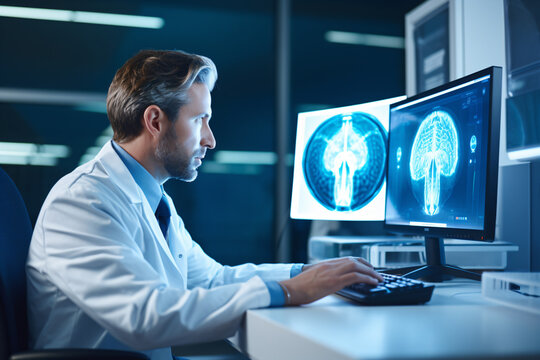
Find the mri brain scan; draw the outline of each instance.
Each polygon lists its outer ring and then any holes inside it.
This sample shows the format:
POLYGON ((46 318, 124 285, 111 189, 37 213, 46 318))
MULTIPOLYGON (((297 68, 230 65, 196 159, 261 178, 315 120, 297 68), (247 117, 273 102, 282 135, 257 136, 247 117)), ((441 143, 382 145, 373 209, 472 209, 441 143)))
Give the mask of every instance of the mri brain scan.
POLYGON ((338 211, 354 211, 360 209, 375 197, 381 188, 384 179, 386 158, 386 131, 375 117, 369 114, 361 112, 354 112, 334 116, 324 121, 313 133, 306 146, 303 156, 303 167, 306 183, 311 193, 318 202, 329 210, 338 211))
POLYGON ((458 136, 455 123, 450 114, 441 110, 437 110, 430 113, 422 122, 415 136, 410 159, 410 171, 414 194, 417 200, 421 203, 426 214, 432 216, 438 214, 443 203, 448 198, 453 187, 459 154, 458 143, 458 136))

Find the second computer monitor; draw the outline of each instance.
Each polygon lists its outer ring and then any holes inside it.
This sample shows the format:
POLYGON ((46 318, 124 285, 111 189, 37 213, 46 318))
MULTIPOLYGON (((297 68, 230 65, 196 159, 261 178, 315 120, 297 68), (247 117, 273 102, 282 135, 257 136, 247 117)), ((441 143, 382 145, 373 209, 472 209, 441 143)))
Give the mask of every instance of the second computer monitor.
POLYGON ((390 121, 386 213, 386 225, 388 229, 405 233, 440 237, 485 240, 493 240, 494 233, 499 147, 499 133, 501 68, 492 67, 452 82, 446 85, 392 105, 390 113, 390 121))
POLYGON ((291 210, 291 217, 296 219, 329 220, 384 220, 385 192, 385 174, 389 105, 406 97, 396 97, 388 99, 357 105, 300 113, 298 117, 291 210))

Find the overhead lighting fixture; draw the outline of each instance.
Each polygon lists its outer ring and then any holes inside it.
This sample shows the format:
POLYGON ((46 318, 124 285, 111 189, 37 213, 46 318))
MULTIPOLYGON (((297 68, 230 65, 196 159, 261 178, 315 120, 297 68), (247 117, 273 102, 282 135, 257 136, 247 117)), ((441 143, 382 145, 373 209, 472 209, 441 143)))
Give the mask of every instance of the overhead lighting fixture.
POLYGON ((0 142, 0 164, 24 165, 56 166, 58 159, 67 157, 70 153, 69 147, 62 145, 36 144, 29 143, 0 142))
POLYGON ((164 20, 159 17, 141 16, 120 14, 93 12, 65 10, 8 6, 0 6, 0 16, 7 17, 44 20, 82 23, 119 26, 158 29, 164 27, 164 20))
POLYGON ((75 107, 74 110, 79 111, 95 113, 102 114, 107 114, 106 103, 104 102, 89 102, 75 107))
POLYGON ((101 106, 101 110, 105 105, 107 94, 103 93, 78 92, 70 91, 64 91, 37 89, 5 88, 0 86, 0 102, 15 103, 43 104, 56 105, 68 105, 81 106, 86 105, 101 106))
MULTIPOLYGON (((243 151, 236 151, 222 150, 216 152, 213 157, 213 160, 204 160, 200 171, 207 173, 237 175, 257 175, 263 172, 265 166, 271 166, 277 164, 277 154, 273 152, 243 151)), ((288 166, 292 166, 294 162, 294 154, 287 154, 285 161, 288 166)))
POLYGON ((217 151, 214 156, 214 160, 219 163, 226 164, 239 164, 262 165, 272 165, 276 163, 277 159, 277 154, 272 152, 241 151, 231 151, 223 150, 221 151, 217 151))
POLYGON ((404 38, 402 37, 361 33, 338 31, 329 31, 325 33, 325 40, 329 42, 335 43, 370 46, 400 49, 404 49, 405 45, 404 38))
POLYGON ((224 164, 213 161, 205 161, 200 169, 201 169, 201 172, 213 174, 239 175, 257 175, 261 174, 263 170, 261 166, 255 165, 224 164))

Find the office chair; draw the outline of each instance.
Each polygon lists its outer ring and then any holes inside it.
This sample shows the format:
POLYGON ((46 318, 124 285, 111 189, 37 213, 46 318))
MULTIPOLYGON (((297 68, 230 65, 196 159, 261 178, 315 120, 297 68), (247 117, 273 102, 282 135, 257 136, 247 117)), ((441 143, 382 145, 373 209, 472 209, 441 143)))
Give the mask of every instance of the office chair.
POLYGON ((101 359, 136 360, 149 359, 146 355, 135 352, 112 350, 84 349, 64 349, 28 350, 28 331, 26 305, 26 284, 25 265, 32 232, 32 226, 23 200, 16 186, 7 174, 0 167, 0 360, 74 359, 79 360, 101 359))

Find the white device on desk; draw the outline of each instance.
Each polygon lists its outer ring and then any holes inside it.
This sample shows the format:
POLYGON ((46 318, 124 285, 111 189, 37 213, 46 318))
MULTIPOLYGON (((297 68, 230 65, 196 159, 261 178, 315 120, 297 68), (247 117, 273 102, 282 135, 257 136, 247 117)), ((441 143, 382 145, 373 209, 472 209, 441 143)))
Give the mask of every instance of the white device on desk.
MULTIPOLYGON (((377 236, 365 237, 315 236, 309 239, 308 246, 308 256, 309 262, 314 263, 330 258, 348 256, 363 257, 375 267, 391 269, 405 267, 426 265, 426 258, 425 249, 422 238, 377 236)), ((488 243, 476 241, 467 241, 451 239, 444 239, 447 262, 466 269, 485 270, 504 270, 507 265, 507 252, 518 250, 518 246, 507 242, 500 242, 488 243)))
POLYGON ((505 305, 524 310, 540 314, 540 273, 526 273, 510 272, 506 273, 496 272, 488 272, 482 274, 482 295, 486 298, 505 305))

